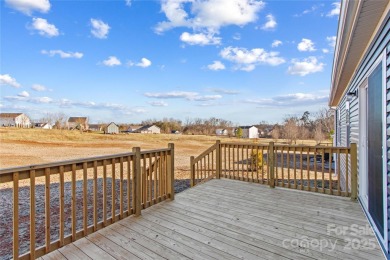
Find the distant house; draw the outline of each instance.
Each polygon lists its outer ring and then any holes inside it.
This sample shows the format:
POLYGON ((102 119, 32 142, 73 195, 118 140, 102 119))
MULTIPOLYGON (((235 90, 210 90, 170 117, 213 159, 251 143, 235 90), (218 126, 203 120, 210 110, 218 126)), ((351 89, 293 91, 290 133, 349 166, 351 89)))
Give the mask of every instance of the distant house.
POLYGON ((135 131, 137 133, 144 133, 159 134, 161 133, 160 128, 154 125, 146 125, 144 126, 143 126, 135 131))
POLYGON ((67 128, 70 129, 76 129, 87 130, 89 129, 88 118, 86 117, 69 117, 68 121, 67 122, 67 128))
POLYGON ((111 122, 111 123, 107 125, 104 129, 104 133, 107 134, 118 134, 119 132, 119 126, 113 122, 111 122))
POLYGON ((35 123, 34 126, 34 128, 47 129, 52 129, 53 127, 53 125, 49 123, 35 123))
POLYGON ((253 126, 240 126, 239 128, 243 129, 242 130, 242 138, 258 138, 259 136, 259 132, 257 127, 253 126))
POLYGON ((139 125, 132 125, 130 126, 129 126, 126 132, 132 133, 130 132, 137 132, 135 131, 139 129, 143 126, 139 125))
POLYGON ((219 136, 223 136, 228 135, 228 130, 226 129, 216 129, 216 135, 219 136))
POLYGON ((23 128, 27 128, 31 127, 31 121, 28 116, 23 113, 0 113, 0 126, 10 126, 23 128))
POLYGON ((89 124, 89 129, 87 130, 94 131, 103 131, 103 128, 101 124, 89 124))

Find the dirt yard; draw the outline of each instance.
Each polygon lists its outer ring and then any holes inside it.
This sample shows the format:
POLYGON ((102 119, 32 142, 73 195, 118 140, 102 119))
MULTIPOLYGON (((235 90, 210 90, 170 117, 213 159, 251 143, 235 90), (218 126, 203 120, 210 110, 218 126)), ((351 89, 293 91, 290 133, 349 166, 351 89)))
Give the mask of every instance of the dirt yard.
MULTIPOLYGON (((27 129, 5 128, 0 128, 0 168, 6 168, 53 162, 72 159, 92 157, 120 153, 130 152, 133 147, 141 147, 141 150, 157 149, 168 147, 168 143, 175 143, 175 179, 189 179, 189 164, 190 156, 196 156, 212 145, 218 139, 230 142, 255 142, 252 140, 208 136, 192 135, 164 134, 129 134, 107 135, 99 133, 80 133, 79 131, 57 130, 27 129)), ((261 139, 264 142, 270 141, 261 139)))

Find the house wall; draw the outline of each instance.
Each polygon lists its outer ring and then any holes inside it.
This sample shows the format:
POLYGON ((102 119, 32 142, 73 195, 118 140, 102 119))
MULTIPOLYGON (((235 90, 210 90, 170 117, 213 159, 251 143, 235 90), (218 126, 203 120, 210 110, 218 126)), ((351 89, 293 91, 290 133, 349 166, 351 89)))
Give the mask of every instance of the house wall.
POLYGON ((113 124, 111 124, 107 126, 106 129, 106 134, 117 134, 119 133, 119 129, 117 125, 113 124))
POLYGON ((10 126, 12 125, 16 127, 27 128, 31 127, 31 121, 27 115, 23 114, 20 115, 14 118, 9 117, 5 118, 0 118, 0 126, 10 126))
MULTIPOLYGON (((353 78, 350 82, 346 93, 358 90, 363 85, 368 75, 369 70, 373 68, 374 64, 383 53, 386 52, 386 69, 385 73, 386 81, 386 93, 383 94, 386 96, 386 104, 383 105, 386 109, 385 122, 387 131, 386 132, 387 140, 386 144, 387 156, 387 167, 384 169, 388 177, 387 187, 387 205, 390 205, 389 191, 390 189, 389 182, 390 184, 390 125, 390 28, 389 15, 387 15, 383 26, 372 44, 364 54, 360 64, 357 69, 353 78)), ((352 143, 357 143, 358 149, 358 179, 359 177, 359 122, 359 97, 353 97, 349 101, 345 93, 337 108, 336 116, 336 138, 335 142, 337 146, 348 146, 352 143)), ((346 174, 345 170, 341 170, 340 177, 341 186, 344 186, 346 179, 346 174)), ((346 157, 342 156, 340 163, 341 169, 345 169, 346 157)), ((390 209, 388 208, 388 217, 390 214, 390 209)), ((390 238, 390 232, 388 231, 389 236, 390 238)), ((351 159, 347 161, 350 163, 351 159)), ((349 178, 349 183, 351 183, 349 178)))

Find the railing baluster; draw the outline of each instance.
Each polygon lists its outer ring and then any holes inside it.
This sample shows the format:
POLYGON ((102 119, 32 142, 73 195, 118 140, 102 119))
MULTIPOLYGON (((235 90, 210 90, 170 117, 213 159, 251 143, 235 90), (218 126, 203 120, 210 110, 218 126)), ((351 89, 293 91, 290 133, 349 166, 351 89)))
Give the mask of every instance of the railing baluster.
MULTIPOLYGON (((346 185, 345 190, 347 195, 349 192, 349 154, 348 149, 345 149, 346 163, 345 165, 346 169, 345 167, 346 177, 346 185)), ((339 168, 338 177, 338 181, 340 184, 340 170, 339 168)))
POLYGON ((294 188, 297 189, 297 183, 296 168, 296 147, 294 147, 293 161, 294 165, 294 188))
POLYGON ((127 203, 128 215, 130 215, 132 214, 131 209, 131 164, 132 156, 128 156, 127 159, 127 203))
POLYGON ((60 184, 59 189, 60 187, 60 196, 59 200, 60 208, 60 226, 59 235, 60 247, 64 245, 64 237, 65 229, 64 231, 65 225, 65 216, 64 209, 65 205, 64 201, 65 197, 64 186, 65 186, 64 179, 64 167, 62 164, 59 168, 59 172, 60 184))
POLYGON ((300 165, 301 181, 301 190, 305 189, 304 188, 303 181, 303 149, 304 148, 300 147, 300 165))
POLYGON ((152 182, 152 178, 154 170, 155 164, 157 164, 157 157, 155 153, 154 155, 155 161, 156 162, 152 164, 152 156, 153 155, 149 154, 149 169, 148 174, 149 190, 148 188, 149 201, 150 205, 153 205, 152 198, 152 189, 153 185, 152 182))
MULTIPOLYGON (((161 200, 163 195, 162 190, 163 192, 163 188, 162 177, 165 172, 166 166, 166 159, 165 161, 166 156, 166 152, 164 152, 162 156, 162 167, 160 169, 158 177, 158 195, 160 202, 161 200)), ((195 180, 195 175, 193 177, 195 180)), ((194 184, 195 186, 195 183, 194 184)))
POLYGON ((314 162, 313 160, 314 169, 315 173, 314 171, 315 177, 314 176, 315 181, 314 179, 315 186, 314 189, 315 187, 315 192, 318 192, 317 176, 317 148, 314 148, 314 162))
POLYGON ((35 219, 36 214, 35 205, 36 204, 35 197, 35 192, 36 188, 35 183, 35 170, 33 169, 34 170, 30 170, 30 259, 35 259, 35 242, 36 238, 35 223, 36 217, 35 219))
POLYGON ((72 200, 72 205, 71 203, 72 211, 71 209, 72 217, 72 242, 76 241, 76 221, 77 223, 76 214, 76 164, 72 164, 71 186, 72 200))
POLYGON ((107 162, 104 158, 103 160, 103 226, 106 226, 107 224, 107 162))
POLYGON ((152 201, 153 205, 157 203, 157 199, 156 201, 157 195, 156 197, 157 188, 156 181, 158 173, 161 169, 161 152, 157 152, 159 153, 155 153, 155 160, 157 160, 157 164, 156 162, 155 165, 153 173, 151 179, 152 177, 152 201))
POLYGON ((112 223, 116 222, 115 221, 116 203, 116 174, 115 159, 112 159, 111 162, 111 179, 112 177, 111 183, 112 185, 111 190, 112 200, 111 209, 112 223))
POLYGON ((87 203, 88 189, 88 183, 87 168, 87 164, 85 161, 83 164, 83 228, 84 236, 87 236, 88 234, 87 230, 88 226, 88 207, 87 203))
POLYGON ((98 219, 97 210, 98 206, 97 199, 98 193, 97 178, 98 180, 97 171, 97 161, 94 161, 93 164, 93 175, 94 173, 93 182, 93 224, 94 222, 93 227, 94 232, 97 231, 97 225, 98 219))
POLYGON ((306 157, 306 162, 307 166, 306 164, 307 178, 307 184, 308 182, 307 187, 309 192, 310 190, 310 148, 307 148, 306 157))
POLYGON ((330 193, 332 196, 333 192, 332 177, 332 154, 331 152, 333 151, 329 150, 329 163, 328 161, 329 167, 329 187, 330 193))
POLYGON ((14 260, 19 258, 19 173, 14 171, 13 176, 13 256, 14 260))
POLYGON ((146 208, 147 206, 147 184, 146 179, 147 181, 146 172, 146 156, 144 153, 141 158, 142 158, 143 163, 142 166, 142 178, 141 183, 142 183, 141 187, 142 193, 142 199, 141 204, 143 204, 143 208, 146 208))
POLYGON ((287 186, 289 188, 291 188, 290 179, 290 148, 288 145, 287 150, 287 170, 288 178, 287 176, 288 181, 287 186))
POLYGON ((324 179, 325 171, 325 167, 324 163, 325 151, 326 150, 322 149, 322 163, 321 161, 322 165, 322 192, 325 193, 325 177, 324 179))
MULTIPOLYGON (((340 168, 341 170, 340 163, 340 149, 338 149, 336 150, 337 162, 337 189, 338 195, 341 195, 341 191, 340 174, 340 168)), ((347 186, 348 182, 347 180, 348 178, 348 171, 346 171, 346 187, 349 187, 347 186)), ((346 165, 348 165, 348 159, 346 155, 346 165)))
POLYGON ((45 253, 51 252, 50 251, 50 204, 50 168, 45 168, 45 239, 45 253))
POLYGON ((281 160, 281 178, 282 182, 281 180, 282 187, 284 187, 285 180, 284 176, 285 178, 284 173, 284 146, 282 146, 281 148, 280 146, 281 160))
POLYGON ((123 161, 123 157, 120 157, 120 219, 123 219, 124 205, 123 197, 124 193, 123 188, 123 176, 124 170, 123 161))

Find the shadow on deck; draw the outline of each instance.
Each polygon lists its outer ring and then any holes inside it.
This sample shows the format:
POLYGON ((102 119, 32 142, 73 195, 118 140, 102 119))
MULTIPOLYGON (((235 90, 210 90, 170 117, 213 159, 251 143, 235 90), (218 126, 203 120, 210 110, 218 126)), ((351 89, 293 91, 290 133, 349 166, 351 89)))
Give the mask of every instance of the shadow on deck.
POLYGON ((174 201, 165 201, 142 211, 142 215, 138 217, 130 216, 99 231, 44 256, 40 259, 189 259, 349 259, 384 259, 378 243, 359 204, 347 198, 280 188, 273 189, 259 184, 223 179, 218 179, 202 184, 176 195, 174 201))

